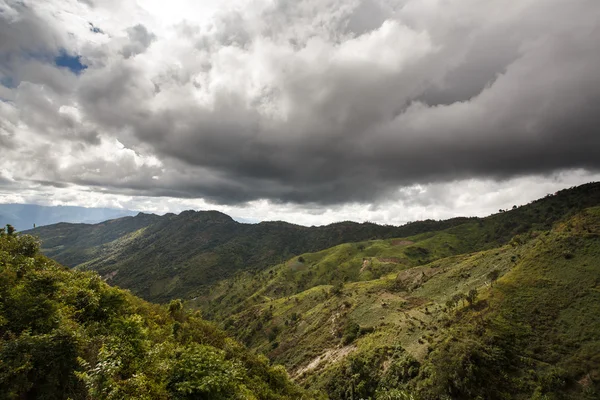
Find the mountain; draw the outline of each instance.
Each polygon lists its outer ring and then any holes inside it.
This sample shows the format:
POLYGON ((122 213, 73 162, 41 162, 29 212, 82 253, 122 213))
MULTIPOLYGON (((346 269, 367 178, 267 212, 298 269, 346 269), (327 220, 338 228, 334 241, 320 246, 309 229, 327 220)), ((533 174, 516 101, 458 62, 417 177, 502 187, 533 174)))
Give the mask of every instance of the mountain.
POLYGON ((341 243, 377 238, 390 238, 459 225, 470 219, 458 218, 446 221, 422 221, 399 227, 363 223, 343 222, 321 227, 307 227, 281 222, 263 222, 256 224, 245 224, 234 221, 231 217, 216 211, 185 211, 178 215, 168 214, 161 216, 140 213, 134 217, 125 217, 93 225, 64 223, 41 227, 26 232, 40 237, 44 253, 67 266, 97 271, 112 283, 131 290, 136 294, 150 301, 164 302, 174 298, 191 298, 202 294, 213 284, 240 271, 262 270, 296 254, 324 249, 341 243))
MULTIPOLYGON (((165 302, 175 298, 188 299, 205 295, 213 284, 242 272, 260 272, 295 255, 322 250, 339 244, 374 239, 399 238, 450 229, 462 232, 452 252, 456 254, 496 247, 507 243, 514 235, 534 229, 550 229, 553 223, 584 208, 600 204, 600 184, 594 183, 562 191, 524 206, 501 212, 486 218, 456 218, 444 221, 420 221, 397 227, 363 223, 343 222, 320 227, 305 227, 282 222, 263 222, 256 224, 242 224, 217 211, 185 211, 178 215, 170 214, 159 216, 140 213, 134 217, 127 217, 92 225, 63 223, 37 228, 27 232, 40 237, 44 253, 67 266, 98 271, 109 282, 128 289, 147 300, 165 302)), ((432 258, 424 254, 419 258, 422 263, 432 258)))
MULTIPOLYGON (((460 218, 447 221, 422 221, 399 227, 346 223, 307 228, 278 222, 244 225, 218 212, 187 212, 162 216, 142 214, 94 225, 60 224, 32 231, 45 236, 45 252, 72 260, 78 269, 95 268, 111 283, 122 277, 119 284, 162 302, 177 296, 187 301, 172 300, 166 310, 175 313, 188 309, 188 320, 196 309, 250 349, 250 354, 265 354, 272 362, 282 365, 295 382, 311 393, 296 394, 297 398, 326 398, 331 400, 538 399, 597 399, 600 393, 600 183, 592 183, 554 193, 522 207, 515 207, 484 218, 460 218)), ((17 307, 34 289, 4 277, 0 284, 2 290, 21 290, 11 304, 2 305, 0 311, 26 315, 29 306, 17 307)), ((20 275, 30 265, 16 260, 11 277, 20 275)), ((216 347, 225 351, 220 360, 232 360, 226 348, 216 347)), ((34 287, 45 287, 44 281, 36 276, 34 287)), ((84 292, 79 299, 85 304, 88 297, 84 292)), ((45 304, 37 299, 23 304, 45 304)), ((286 391, 301 390, 285 384, 286 391)), ((178 331, 174 319, 171 332, 178 331)), ((85 275, 92 272, 66 272, 85 275)), ((262 375, 268 383, 274 378, 262 375)))
POLYGON ((137 213, 129 210, 105 208, 89 208, 73 206, 43 206, 31 204, 0 204, 0 221, 4 224, 10 224, 20 231, 30 229, 36 226, 41 226, 59 223, 60 222, 83 223, 97 223, 107 220, 136 214, 137 213))
POLYGON ((244 273, 213 286, 210 294, 188 302, 188 306, 198 308, 249 347, 284 365, 295 380, 310 388, 323 391, 333 400, 358 398, 391 399, 597 399, 600 392, 600 206, 573 211, 584 204, 598 203, 598 184, 593 184, 562 192, 522 208, 440 231, 399 238, 348 243, 318 252, 302 254, 256 274, 244 273), (526 216, 547 217, 543 209, 563 216, 533 224, 526 216), (503 229, 506 225, 522 231, 507 241, 503 229), (528 229, 512 226, 519 221, 528 229))
POLYGON ((265 358, 251 353, 195 313, 183 311, 181 302, 175 300, 167 306, 159 306, 148 303, 123 290, 107 286, 96 273, 70 270, 39 254, 36 239, 28 235, 18 236, 1 233, 0 238, 0 390, 3 399, 231 399, 310 399, 322 397, 317 393, 310 393, 293 384, 281 367, 270 365, 265 358))

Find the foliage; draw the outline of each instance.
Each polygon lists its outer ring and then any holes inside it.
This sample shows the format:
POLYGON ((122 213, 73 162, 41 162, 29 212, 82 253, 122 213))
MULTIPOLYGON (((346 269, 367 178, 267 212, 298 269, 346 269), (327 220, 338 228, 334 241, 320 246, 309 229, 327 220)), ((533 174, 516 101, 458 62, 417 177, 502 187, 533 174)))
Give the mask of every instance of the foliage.
MULTIPOLYGON (((119 234, 107 227, 85 228, 96 233, 81 237, 98 243, 73 249, 66 246, 56 251, 91 259, 87 266, 116 274, 122 284, 163 302, 181 296, 166 307, 154 307, 100 282, 82 285, 73 293, 46 273, 16 284, 17 276, 26 276, 34 265, 25 259, 13 270, 14 278, 3 278, 1 329, 11 320, 10 359, 10 367, 2 371, 2 380, 29 391, 31 371, 43 370, 31 353, 20 358, 20 349, 35 349, 37 345, 26 336, 67 333, 60 342, 66 358, 58 357, 56 368, 76 369, 75 380, 38 376, 34 386, 49 385, 78 394, 83 384, 90 396, 132 397, 136 390, 150 398, 205 395, 204 390, 213 390, 212 397, 270 398, 303 396, 289 381, 283 367, 270 367, 263 357, 251 354, 230 340, 214 326, 185 310, 196 306, 255 351, 284 366, 297 381, 334 399, 597 399, 600 387, 600 292, 599 288, 600 230, 600 184, 591 184, 553 194, 530 204, 484 218, 460 219, 442 222, 426 221, 401 227, 377 227, 371 224, 337 224, 318 230, 279 223, 258 224, 252 228, 237 225, 218 214, 186 213, 159 218, 139 229, 119 234), (226 369, 214 368, 215 384, 207 384, 202 371, 214 363, 226 369), (155 276, 169 281, 150 290, 144 287, 155 276), (77 345, 76 367, 68 352, 71 337, 77 345), (356 241, 310 253, 303 249, 317 250, 349 238, 356 241), (68 307, 56 303, 56 296, 68 296, 68 307), (212 282, 209 290, 198 290, 199 281, 212 282), (97 239, 105 233, 113 242, 97 239), (31 299, 36 293, 48 294, 31 299)), ((57 246, 70 242, 51 238, 50 243, 57 246)), ((47 343, 49 337, 38 337, 40 343, 47 343)))
MULTIPOLYGON (((245 343, 287 367, 292 375, 309 387, 324 390, 330 398, 340 399, 412 396, 419 399, 513 399, 545 398, 568 399, 591 399, 598 394, 600 359, 600 340, 595 332, 600 331, 598 285, 600 249, 600 208, 589 208, 557 223, 552 230, 520 233, 518 239, 499 247, 453 255, 448 245, 460 250, 462 238, 454 241, 447 231, 403 239, 373 241, 341 245, 321 252, 302 254, 307 267, 298 268, 294 259, 253 276, 243 275, 214 288, 215 301, 204 311, 227 320, 227 330, 236 335, 243 332, 245 343), (416 245, 436 258, 424 265, 408 258, 404 250, 416 245), (379 258, 396 265, 390 274, 375 277, 361 275, 377 264, 379 258), (337 296, 330 296, 331 285, 324 284, 328 279, 345 283, 337 296), (259 327, 252 322, 267 311, 271 318, 259 327), (303 315, 299 323, 285 324, 294 315, 303 315), (277 337, 265 335, 278 325, 277 337), (278 344, 276 348, 269 346, 268 338, 278 344), (566 251, 573 257, 564 257, 566 251)), ((465 238, 473 237, 473 231, 459 231, 465 238)))
POLYGON ((351 320, 348 320, 345 325, 342 334, 342 339, 341 341, 342 345, 347 345, 353 342, 358 336, 360 332, 360 326, 355 322, 351 320))
POLYGON ((5 232, 0 237, 0 394, 6 399, 123 399, 127 398, 150 399, 293 399, 314 397, 294 385, 280 368, 271 366, 265 358, 253 355, 227 337, 213 325, 184 310, 180 300, 163 307, 149 304, 122 290, 110 287, 94 273, 72 271, 37 253, 37 240, 30 236, 5 232))

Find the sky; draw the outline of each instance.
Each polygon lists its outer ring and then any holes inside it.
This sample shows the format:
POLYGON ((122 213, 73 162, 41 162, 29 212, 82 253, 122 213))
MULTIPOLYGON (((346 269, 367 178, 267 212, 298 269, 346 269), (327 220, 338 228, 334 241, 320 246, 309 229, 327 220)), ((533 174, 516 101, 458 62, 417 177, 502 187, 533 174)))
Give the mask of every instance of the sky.
POLYGON ((247 221, 284 220, 309 226, 345 220, 400 224, 410 221, 490 214, 583 183, 600 180, 600 6, 593 0, 217 0, 0 0, 0 202, 123 208, 160 213, 196 209, 216 209, 247 221))

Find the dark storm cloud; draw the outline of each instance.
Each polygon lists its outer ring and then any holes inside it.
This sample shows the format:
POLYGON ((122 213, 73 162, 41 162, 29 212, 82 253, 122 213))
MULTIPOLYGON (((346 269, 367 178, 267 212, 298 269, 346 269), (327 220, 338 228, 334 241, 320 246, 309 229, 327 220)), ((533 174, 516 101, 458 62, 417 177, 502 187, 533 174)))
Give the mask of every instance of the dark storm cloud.
POLYGON ((57 137, 78 138, 93 155, 68 167, 56 165, 48 175, 60 181, 104 188, 111 192, 152 196, 199 197, 225 205, 260 199, 282 202, 327 204, 376 201, 396 196, 399 187, 475 177, 499 179, 578 168, 600 170, 600 10, 595 0, 534 0, 512 4, 501 1, 443 1, 277 1, 259 10, 221 12, 205 27, 184 21, 174 27, 175 39, 167 39, 144 22, 125 29, 126 36, 97 48, 87 48, 84 57, 102 59, 79 76, 35 74, 55 88, 53 96, 39 96, 39 87, 22 88, 20 110, 31 105, 52 129, 42 127, 40 117, 22 116, 29 126, 57 137), (107 159, 94 150, 102 135, 116 139, 133 152, 107 159), (57 112, 66 95, 74 103, 78 113, 57 112), (160 162, 140 162, 143 154, 155 155, 160 162))

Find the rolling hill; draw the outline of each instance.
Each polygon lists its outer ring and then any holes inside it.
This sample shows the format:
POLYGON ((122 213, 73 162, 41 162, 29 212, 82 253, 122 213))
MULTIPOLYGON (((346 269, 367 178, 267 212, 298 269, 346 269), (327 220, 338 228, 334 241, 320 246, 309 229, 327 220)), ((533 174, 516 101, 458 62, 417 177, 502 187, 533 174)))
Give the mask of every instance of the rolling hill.
POLYGON ((343 222, 321 227, 307 227, 281 222, 264 222, 257 224, 244 224, 235 221, 227 215, 214 211, 186 211, 178 215, 172 214, 161 216, 141 213, 134 217, 127 217, 92 225, 63 223, 38 228, 25 232, 41 237, 43 253, 67 266, 97 271, 112 283, 131 290, 136 294, 148 300, 162 302, 175 298, 190 298, 203 294, 209 286, 240 271, 261 270, 295 255, 310 251, 317 251, 342 243, 377 238, 388 238, 459 225, 470 219, 458 218, 446 221, 422 221, 399 227, 363 223, 343 222))
POLYGON ((600 206, 583 210, 556 223, 552 229, 533 229, 514 236, 504 245, 478 251, 472 239, 483 235, 478 223, 409 237, 344 244, 320 252, 303 254, 257 274, 240 274, 215 286, 209 295, 190 302, 251 348, 284 365, 295 379, 308 387, 326 392, 330 399, 372 398, 383 399, 409 398, 426 399, 595 399, 600 391, 600 206))
MULTIPOLYGON (((446 254, 457 254, 496 247, 507 243, 514 235, 533 230, 550 229, 555 222, 584 208, 600 204, 600 184, 593 183, 562 191, 524 206, 518 207, 484 218, 456 218, 444 221, 420 221, 397 227, 363 223, 343 222, 320 227, 305 227, 282 222, 264 222, 257 224, 238 223, 226 215, 215 211, 189 211, 161 216, 140 213, 136 216, 107 221, 99 224, 56 224, 38 228, 26 232, 41 237, 43 253, 67 266, 97 271, 111 283, 128 289, 149 301, 165 302, 175 298, 188 299, 204 295, 215 283, 241 272, 260 272, 295 255, 323 250, 339 244, 374 239, 401 238, 420 234, 449 230, 448 234, 456 236, 452 249, 447 249, 446 254)), ((422 263, 432 259, 432 254, 412 258, 422 263)))
POLYGON ((257 354, 266 354, 271 361, 283 365, 292 379, 314 395, 336 400, 365 399, 387 400, 482 399, 597 399, 600 388, 600 184, 594 183, 567 189, 520 207, 515 207, 484 218, 460 218, 447 221, 422 221, 398 227, 345 223, 309 228, 276 222, 245 226, 218 212, 187 212, 162 217, 142 214, 94 225, 60 224, 33 230, 43 238, 45 253, 66 259, 79 269, 96 269, 106 278, 158 302, 181 296, 186 310, 198 310, 257 354))

